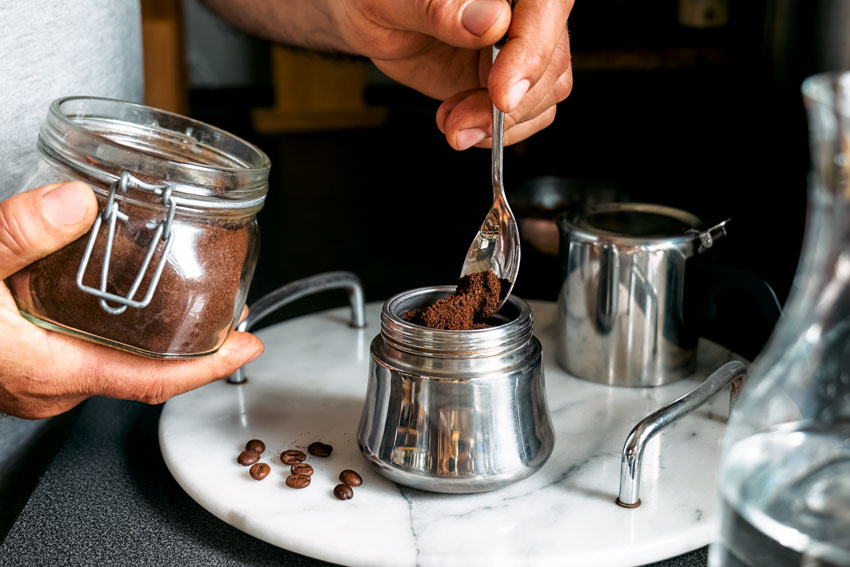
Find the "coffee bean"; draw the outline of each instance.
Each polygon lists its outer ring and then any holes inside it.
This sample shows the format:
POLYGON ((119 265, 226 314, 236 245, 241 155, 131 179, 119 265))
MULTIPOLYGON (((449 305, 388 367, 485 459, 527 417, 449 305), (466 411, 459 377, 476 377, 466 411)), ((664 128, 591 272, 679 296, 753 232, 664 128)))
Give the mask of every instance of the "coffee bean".
POLYGON ((265 446, 264 442, 258 439, 253 439, 248 441, 246 445, 246 450, 252 450, 258 453, 262 454, 265 450, 265 446))
POLYGON ((287 477, 286 482, 287 486, 297 489, 301 489, 307 487, 311 482, 311 477, 307 475, 301 474, 294 474, 287 477))
POLYGON ((298 474, 309 476, 313 475, 314 470, 312 466, 306 463, 296 463, 291 466, 291 474, 295 475, 298 474))
POLYGON ((302 451, 290 449, 283 452, 280 457, 283 463, 289 465, 302 462, 306 459, 306 454, 302 451))
POLYGON ((312 443, 308 447, 308 452, 313 455, 319 457, 327 457, 333 452, 333 446, 317 441, 312 443))
POLYGON ((355 471, 346 469, 341 472, 339 476, 340 483, 346 484, 352 487, 356 487, 362 485, 362 477, 355 471))
POLYGON ((335 497, 341 500, 348 500, 352 498, 354 494, 352 488, 347 484, 339 484, 333 489, 333 493, 335 497))
POLYGON ((238 457, 237 462, 242 465, 247 466, 252 465, 257 462, 258 462, 261 456, 258 452, 251 450, 244 450, 238 457))
POLYGON ((250 469, 250 473, 251 477, 258 481, 264 479, 269 474, 271 469, 269 465, 265 463, 255 463, 250 469))

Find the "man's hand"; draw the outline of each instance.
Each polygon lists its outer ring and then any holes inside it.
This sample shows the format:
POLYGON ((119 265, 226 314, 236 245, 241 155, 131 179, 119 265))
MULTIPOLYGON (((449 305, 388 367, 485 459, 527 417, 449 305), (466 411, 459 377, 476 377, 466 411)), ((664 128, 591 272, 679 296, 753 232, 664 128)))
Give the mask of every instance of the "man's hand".
MULTIPOLYGON (((62 413, 94 394, 159 404, 171 397, 228 375, 261 354, 263 349, 261 341, 249 333, 233 332, 218 352, 211 356, 188 360, 170 361, 148 359, 45 330, 29 322, 21 316, 7 287, 0 283, 0 339, 3 343, 0 353, 0 412, 27 418, 42 418, 62 413)), ((14 196, 0 203, 0 280, 80 237, 90 228, 97 213, 97 203, 92 190, 82 182, 49 185, 14 196)))
POLYGON ((453 148, 462 150, 472 146, 488 147, 490 143, 492 102, 506 113, 505 143, 515 143, 548 126, 554 119, 557 104, 568 96, 573 86, 567 21, 574 0, 515 0, 512 9, 506 0, 205 0, 237 26, 273 40, 314 48, 351 52, 368 57, 388 76, 427 95, 444 101, 437 113, 437 124, 453 148), (507 41, 492 67, 490 46, 507 33, 507 41))
POLYGON ((506 113, 505 144, 517 142, 546 127, 554 120, 557 103, 566 98, 572 88, 572 78, 567 21, 573 0, 517 0, 513 8, 504 0, 428 1, 366 0, 329 3, 344 37, 354 51, 368 57, 387 75, 430 96, 444 101, 437 114, 437 124, 453 148, 462 150, 474 145, 490 146, 492 103, 506 113), (508 39, 492 67, 490 46, 506 34, 508 39))

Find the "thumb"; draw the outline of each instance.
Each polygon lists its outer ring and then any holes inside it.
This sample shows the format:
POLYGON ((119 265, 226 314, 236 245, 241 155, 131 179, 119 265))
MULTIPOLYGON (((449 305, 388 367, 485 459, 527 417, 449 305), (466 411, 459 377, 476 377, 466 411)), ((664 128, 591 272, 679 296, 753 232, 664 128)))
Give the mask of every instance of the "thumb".
POLYGON ((475 49, 495 43, 506 33, 511 21, 511 10, 507 0, 429 0, 418 2, 386 0, 385 14, 389 14, 388 18, 396 20, 389 25, 432 36, 447 44, 462 48, 475 49))
POLYGON ((94 192, 83 182, 68 182, 48 185, 16 195, 0 203, 0 281, 37 260, 65 246, 85 233, 92 226, 98 207, 94 192))

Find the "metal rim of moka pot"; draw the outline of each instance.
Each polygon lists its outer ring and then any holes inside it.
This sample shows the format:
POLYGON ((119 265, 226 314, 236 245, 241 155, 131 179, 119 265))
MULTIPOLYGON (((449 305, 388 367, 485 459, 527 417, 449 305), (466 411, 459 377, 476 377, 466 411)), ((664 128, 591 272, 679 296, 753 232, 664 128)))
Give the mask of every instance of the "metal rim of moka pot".
POLYGON ((381 315, 381 337, 394 348, 405 353, 419 357, 430 357, 472 359, 503 355, 524 345, 532 338, 533 321, 530 305, 516 296, 510 296, 506 303, 495 317, 494 326, 487 328, 471 330, 451 330, 430 328, 404 320, 403 314, 412 309, 425 307, 455 291, 455 286, 434 286, 410 290, 396 295, 385 302, 381 315))

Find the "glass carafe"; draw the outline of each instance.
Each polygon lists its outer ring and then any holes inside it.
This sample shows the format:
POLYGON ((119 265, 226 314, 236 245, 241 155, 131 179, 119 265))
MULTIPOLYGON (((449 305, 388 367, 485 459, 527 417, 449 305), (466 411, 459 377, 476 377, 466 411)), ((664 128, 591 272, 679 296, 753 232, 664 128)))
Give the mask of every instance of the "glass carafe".
POLYGON ((812 157, 806 237, 803 252, 786 313, 762 356, 754 363, 749 380, 734 411, 725 436, 718 481, 720 500, 720 535, 709 554, 710 566, 718 566, 850 565, 850 73, 816 75, 803 82, 803 94, 809 118, 812 157))

